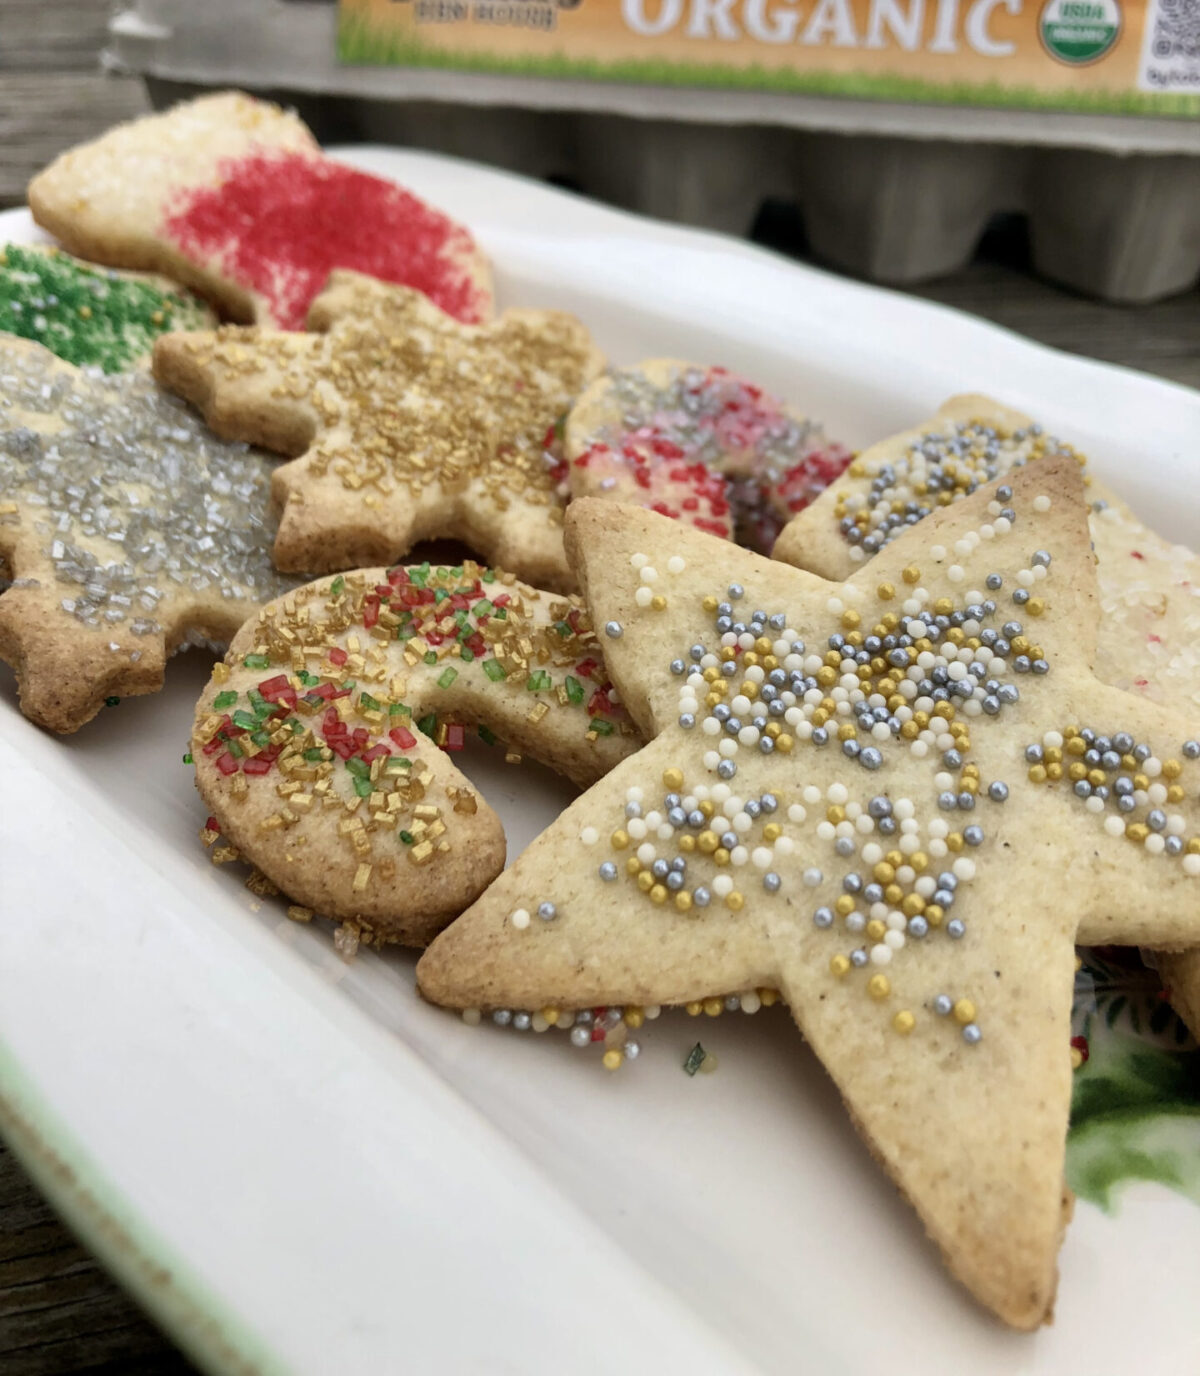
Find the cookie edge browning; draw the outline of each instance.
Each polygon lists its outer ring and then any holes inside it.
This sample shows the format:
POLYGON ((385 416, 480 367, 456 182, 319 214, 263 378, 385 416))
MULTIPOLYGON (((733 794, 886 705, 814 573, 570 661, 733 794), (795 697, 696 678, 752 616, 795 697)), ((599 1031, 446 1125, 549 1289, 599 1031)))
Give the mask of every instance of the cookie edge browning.
MULTIPOLYGON (((212 331, 179 331, 162 335, 155 341, 151 367, 153 378, 164 390, 178 396, 194 407, 210 430, 224 441, 248 443, 294 460, 305 454, 314 442, 317 428, 315 419, 300 403, 281 408, 250 404, 235 381, 221 385, 196 361, 195 350, 200 341, 214 338, 212 331)), ((276 478, 288 464, 282 464, 272 472, 273 501, 280 501, 276 478)), ((289 572, 301 571, 308 566, 299 566, 289 572)))
POLYGON ((1001 1321, 1020 1332, 1031 1334, 1053 1323, 1060 1275, 1059 1259, 1075 1209, 1075 1196, 1064 1177, 1062 1182, 1061 1209, 1056 1242, 1048 1261, 1048 1270, 1041 1285, 1030 1290, 1027 1300, 1015 1295, 1002 1308, 995 1300, 996 1291, 988 1288, 991 1298, 983 1299, 974 1278, 977 1273, 970 1272, 958 1262, 953 1238, 939 1238, 927 1222, 891 1165, 822 1061, 820 1066, 833 1085, 856 1134, 874 1163, 894 1189, 929 1242, 935 1248, 945 1271, 964 1288, 973 1299, 996 1315, 1001 1321))
POLYGON ((36 603, 42 588, 13 587, 0 594, 0 660, 8 664, 15 675, 20 712, 33 724, 62 736, 73 734, 97 716, 111 696, 128 697, 149 695, 163 688, 167 655, 161 635, 140 637, 137 646, 122 645, 122 655, 108 649, 108 643, 117 638, 103 631, 79 630, 89 643, 81 647, 71 643, 75 638, 65 624, 46 642, 47 631, 41 630, 49 609, 36 603), (127 652, 133 647, 143 652, 139 661, 131 663, 127 652))
MULTIPOLYGON (((163 689, 167 661, 194 634, 218 644, 228 643, 247 618, 256 615, 258 604, 241 599, 207 599, 183 589, 171 603, 172 613, 159 630, 137 637, 124 628, 75 628, 59 605, 65 588, 46 570, 41 538, 29 520, 30 510, 17 496, 18 522, 0 524, 0 569, 15 580, 31 580, 0 590, 0 660, 9 664, 15 674, 20 712, 36 725, 61 735, 73 734, 98 715, 109 697, 147 696, 163 689), (64 682, 73 685, 70 693, 62 690, 64 682)), ((85 373, 38 342, 15 336, 2 336, 9 351, 47 357, 54 369, 77 379, 85 373)), ((105 377, 138 376, 140 369, 105 377)))
MULTIPOLYGON (((444 492, 439 503, 411 502, 408 524, 392 523, 398 534, 389 534, 357 506, 351 519, 334 528, 319 513, 325 503, 310 500, 311 489, 325 479, 309 477, 309 456, 319 444, 322 427, 313 409, 292 397, 285 406, 273 405, 271 389, 263 390, 261 375, 221 380, 196 355, 203 342, 221 338, 220 333, 192 331, 163 336, 155 345, 152 369, 155 380, 196 407, 208 425, 221 438, 252 443, 291 458, 272 474, 272 509, 279 519, 272 558, 282 572, 320 574, 404 561, 420 541, 443 538, 461 539, 485 565, 505 569, 539 590, 568 594, 577 590, 562 543, 562 524, 549 519, 550 512, 566 513, 552 488, 545 506, 526 503, 520 531, 490 501, 483 521, 474 520, 471 488, 457 496, 444 492), (540 538, 557 529, 560 538, 529 540, 531 526, 540 538), (439 507, 435 520, 429 507, 439 507)), ((335 269, 309 308, 307 332, 264 330, 269 336, 307 339, 322 350, 337 325, 361 318, 352 294, 365 283, 378 290, 410 292, 430 323, 440 328, 446 320, 467 336, 485 335, 511 322, 537 328, 559 323, 577 337, 583 354, 581 372, 585 389, 604 372, 606 358, 584 323, 571 312, 548 308, 515 308, 477 326, 455 320, 416 289, 378 281, 352 269, 335 269)), ((245 335, 248 347, 260 336, 245 335)), ((506 510, 522 499, 517 492, 506 510)))

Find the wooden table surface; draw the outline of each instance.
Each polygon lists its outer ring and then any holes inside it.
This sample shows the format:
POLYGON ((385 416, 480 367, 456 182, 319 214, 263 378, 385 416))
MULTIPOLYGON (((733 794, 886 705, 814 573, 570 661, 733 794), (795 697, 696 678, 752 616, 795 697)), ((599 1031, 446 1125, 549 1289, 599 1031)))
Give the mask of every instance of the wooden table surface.
MULTIPOLYGON (((0 1372, 5 1376, 63 1376, 67 1373, 110 1373, 114 1376, 178 1376, 196 1369, 159 1333, 62 1226, 8 1150, 0 1142, 0 1372)), ((141 83, 134 79, 106 77, 96 69, 109 6, 101 0, 0 0, 0 205, 21 204, 27 178, 60 150, 149 108, 141 83)), ((1131 309, 1091 301, 1030 277, 1023 226, 1009 221, 989 233, 974 264, 956 276, 917 288, 916 295, 971 311, 1046 343, 1200 387, 1200 289, 1154 306, 1131 309)), ((803 239, 786 211, 775 211, 760 221, 760 237, 776 246, 803 253, 803 239)))

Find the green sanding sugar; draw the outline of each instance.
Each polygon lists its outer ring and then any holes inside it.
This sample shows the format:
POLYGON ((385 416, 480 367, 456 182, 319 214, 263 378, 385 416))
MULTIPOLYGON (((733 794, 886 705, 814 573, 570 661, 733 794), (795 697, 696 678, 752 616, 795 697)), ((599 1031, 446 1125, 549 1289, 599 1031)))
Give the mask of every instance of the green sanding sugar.
POLYGON ((125 371, 149 353, 157 336, 170 330, 208 327, 212 320, 203 305, 183 290, 162 289, 152 283, 81 262, 58 250, 40 250, 9 244, 0 252, 0 331, 36 341, 76 366, 97 366, 107 373, 125 371))

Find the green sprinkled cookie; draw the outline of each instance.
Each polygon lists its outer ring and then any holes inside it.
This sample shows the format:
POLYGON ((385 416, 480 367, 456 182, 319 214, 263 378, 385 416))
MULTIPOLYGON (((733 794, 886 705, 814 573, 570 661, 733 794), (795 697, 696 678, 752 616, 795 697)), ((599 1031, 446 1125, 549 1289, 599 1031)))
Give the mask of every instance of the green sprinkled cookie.
POLYGON ((76 366, 95 366, 110 374, 136 367, 150 354, 156 337, 168 331, 203 329, 215 323, 212 313, 193 295, 158 276, 122 273, 88 264, 52 247, 7 244, 0 255, 0 331, 34 341, 76 366))

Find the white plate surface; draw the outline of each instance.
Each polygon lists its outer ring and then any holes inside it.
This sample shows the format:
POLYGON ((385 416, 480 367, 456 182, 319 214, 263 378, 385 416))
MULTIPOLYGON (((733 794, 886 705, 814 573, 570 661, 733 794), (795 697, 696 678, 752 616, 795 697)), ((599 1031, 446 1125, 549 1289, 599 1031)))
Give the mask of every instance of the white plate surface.
MULTIPOLYGON (((780 1008, 702 1025, 675 1013, 649 1029, 642 1059, 612 1077, 561 1037, 472 1029, 418 1001, 409 956, 365 954, 347 966, 333 952, 328 928, 297 926, 246 890, 237 866, 214 871, 195 836, 205 814, 180 758, 208 663, 194 652, 171 664, 165 693, 127 701, 67 741, 49 738, 17 714, 11 675, 0 668, 0 1124, 73 1222, 186 1345, 213 1371, 524 1373, 551 1376, 637 1368, 660 1373, 1126 1373, 1152 1353, 1156 1370, 1200 1371, 1200 1210, 1156 1185, 1130 1188, 1115 1219, 1081 1202, 1064 1248, 1056 1324, 1029 1338, 1001 1330, 944 1275, 916 1220, 860 1146, 827 1079, 780 1008), (717 1075, 686 1078, 679 1065, 698 1033, 722 1061, 717 1075)), ((500 173, 424 154, 358 147, 346 160, 397 179, 471 224, 497 264, 500 302, 575 310, 616 363, 667 353, 727 364, 762 381, 857 446, 914 423, 953 391, 984 390, 1031 412, 1090 454, 1095 468, 1170 536, 1193 539, 1200 508, 1200 394, 1048 350, 966 316, 791 265, 742 244, 629 217, 500 173)), ((467 766, 505 820, 515 855, 570 796, 551 776, 478 755, 467 766)), ((28 217, 14 211, 0 225, 7 238, 34 237, 28 217)))

